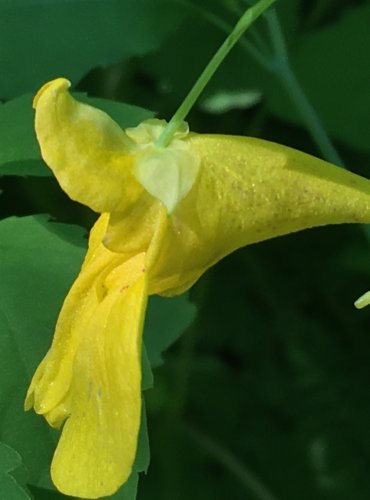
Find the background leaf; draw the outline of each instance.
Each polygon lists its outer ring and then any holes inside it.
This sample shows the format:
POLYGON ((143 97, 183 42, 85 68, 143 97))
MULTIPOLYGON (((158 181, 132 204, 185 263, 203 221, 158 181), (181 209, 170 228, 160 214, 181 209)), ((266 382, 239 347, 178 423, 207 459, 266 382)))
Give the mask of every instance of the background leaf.
POLYGON ((163 360, 161 355, 165 350, 179 338, 194 320, 196 311, 195 305, 190 303, 187 294, 180 295, 182 296, 171 298, 165 298, 156 296, 150 297, 146 320, 146 325, 144 335, 144 340, 150 364, 154 368, 162 364, 163 360))
POLYGON ((16 480, 14 476, 19 468, 22 467, 22 463, 21 458, 17 452, 8 446, 0 442, 0 491, 4 498, 11 500, 27 500, 32 498, 21 485, 16 480))
POLYGON ((8 99, 28 91, 35 92, 44 82, 59 76, 64 76, 74 81, 78 80, 92 67, 110 64, 134 56, 142 55, 158 47, 168 33, 175 29, 181 19, 176 3, 166 0, 95 0, 89 1, 7 2, 0 3, 0 65, 3 73, 9 76, 0 82, 0 96, 8 99), (32 47, 32 57, 28 54, 32 47))
MULTIPOLYGON (((348 10, 332 23, 305 35, 299 44, 291 50, 292 61, 298 78, 315 108, 318 112, 327 130, 334 136, 352 147, 370 152, 370 144, 368 130, 370 118, 370 65, 368 64, 370 40, 370 4, 366 3, 348 10), (340 42, 340 50, 337 49, 340 42)), ((301 119, 297 111, 288 104, 289 96, 276 87, 274 92, 271 87, 267 94, 269 106, 276 115, 295 124, 302 124, 301 119)))
POLYGON ((0 407, 1 411, 0 432, 1 440, 16 450, 21 456, 29 472, 29 482, 38 485, 41 471, 48 468, 55 444, 57 434, 48 427, 44 421, 33 413, 23 411, 23 402, 28 385, 35 369, 49 347, 56 318, 64 296, 79 268, 84 252, 84 231, 76 226, 59 225, 49 222, 46 216, 19 218, 10 218, 0 222, 0 273, 2 277, 0 284, 1 305, 0 310, 1 317, 0 352, 2 369, 0 373, 0 407))

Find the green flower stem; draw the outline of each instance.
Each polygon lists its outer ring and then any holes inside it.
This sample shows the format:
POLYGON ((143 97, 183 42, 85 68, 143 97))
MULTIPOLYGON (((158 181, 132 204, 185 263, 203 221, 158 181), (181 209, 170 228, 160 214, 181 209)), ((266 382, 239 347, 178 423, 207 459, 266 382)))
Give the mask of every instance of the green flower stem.
MULTIPOLYGON (((269 49, 268 43, 261 36, 258 29, 259 28, 252 24, 248 31, 248 37, 250 40, 250 44, 252 47, 254 46, 263 52, 264 51, 267 53, 269 49)), ((235 4, 230 3, 230 2, 227 4, 229 12, 234 13, 238 18, 242 15, 245 9, 240 9, 237 1, 235 4)), ((253 6, 253 1, 251 5, 250 1, 245 8, 253 6)), ((228 34, 232 28, 229 27, 226 32, 228 34)))
POLYGON ((275 52, 276 62, 270 67, 285 88, 300 114, 311 136, 323 157, 332 163, 343 166, 343 163, 324 128, 315 110, 305 94, 294 73, 290 64, 285 42, 277 16, 274 10, 266 14, 266 19, 275 52))
MULTIPOLYGON (((182 0, 178 0, 178 3, 183 5, 187 8, 190 9, 199 14, 208 22, 217 28, 222 31, 227 35, 232 30, 232 26, 227 22, 222 19, 213 13, 201 6, 190 3, 182 0)), ((262 52, 263 47, 258 47, 254 45, 248 40, 243 38, 239 41, 239 45, 256 61, 262 66, 266 69, 268 69, 267 57, 262 52)))
MULTIPOLYGON (((282 84, 303 120, 307 129, 323 158, 335 164, 343 166, 343 162, 332 143, 321 122, 315 110, 304 92, 291 67, 280 25, 275 12, 271 11, 266 14, 270 35, 272 41, 274 52, 274 56, 261 51, 245 39, 240 39, 240 46, 246 52, 261 66, 267 71, 274 74, 275 76, 282 84)), ((186 2, 180 2, 199 13, 209 22, 224 32, 229 33, 231 28, 229 24, 214 14, 201 7, 190 4, 186 2)))
POLYGON ((205 87, 213 75, 224 59, 236 43, 249 27, 275 0, 261 0, 256 4, 247 10, 241 17, 229 35, 212 58, 178 109, 169 122, 159 138, 156 142, 156 147, 166 147, 171 141, 175 133, 185 118, 205 87))
POLYGON ((324 128, 318 116, 299 83, 294 73, 289 65, 282 65, 276 75, 286 90, 299 112, 306 127, 323 158, 330 162, 340 166, 345 166, 324 128))

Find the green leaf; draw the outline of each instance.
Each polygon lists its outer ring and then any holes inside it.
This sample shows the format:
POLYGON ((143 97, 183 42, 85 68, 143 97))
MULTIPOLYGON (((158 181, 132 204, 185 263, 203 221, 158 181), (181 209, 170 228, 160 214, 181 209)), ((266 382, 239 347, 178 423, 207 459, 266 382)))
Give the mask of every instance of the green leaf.
POLYGON ((104 111, 123 128, 134 127, 138 125, 141 122, 154 116, 153 112, 135 105, 114 101, 107 99, 95 98, 86 96, 85 94, 73 92, 73 96, 78 100, 90 105, 91 106, 96 107, 104 111))
POLYGON ((144 341, 149 359, 152 367, 156 367, 163 363, 162 353, 184 333, 185 329, 189 327, 195 317, 196 307, 190 303, 187 294, 176 297, 168 298, 154 296, 150 298, 147 314, 146 325, 144 332, 144 341))
POLYGON ((150 362, 148 356, 145 345, 143 342, 142 355, 142 390, 144 391, 153 387, 153 375, 150 362))
POLYGON ((0 176, 18 176, 25 177, 29 176, 38 177, 51 177, 52 175, 51 171, 46 167, 42 160, 20 160, 22 161, 10 162, 0 165, 0 176))
POLYGON ((8 446, 0 442, 0 489, 1 497, 7 500, 24 500, 31 499, 31 497, 15 478, 19 469, 23 467, 21 458, 15 450, 8 446))
POLYGON ((1 220, 0 227, 0 357, 0 432, 5 443, 17 450, 29 472, 30 483, 37 484, 42 470, 49 467, 56 440, 56 433, 49 428, 43 419, 30 412, 23 412, 23 402, 28 385, 36 367, 46 352, 51 340, 57 315, 65 295, 79 269, 85 250, 84 231, 76 226, 49 223, 47 216, 24 217, 1 220))
POLYGON ((143 400, 142 412, 141 423, 140 431, 138 441, 138 449, 133 469, 137 472, 147 472, 150 462, 149 441, 147 425, 146 410, 145 405, 145 401, 143 400))
POLYGON ((135 500, 137 495, 138 479, 138 473, 132 473, 127 482, 113 495, 109 497, 104 497, 110 500, 135 500))
MULTIPOLYGON (((33 94, 28 94, 0 105, 0 175, 43 176, 52 176, 51 172, 42 161, 34 130, 34 112, 32 108, 33 94)), ((90 105, 101 109, 107 113, 123 128, 135 126, 142 121, 153 116, 152 112, 136 106, 104 99, 91 98, 81 93, 74 93, 75 98, 90 105)))
POLYGON ((29 488, 32 493, 35 500, 64 500, 68 497, 56 491, 52 491, 49 489, 45 489, 37 487, 30 485, 29 488))
POLYGON ((139 56, 158 48, 167 35, 176 28, 183 16, 183 9, 170 0, 121 0, 63 1, 58 0, 30 2, 26 0, 2 3, 0 10, 0 66, 7 77, 0 80, 0 97, 5 98, 13 97, 28 91, 34 91, 46 81, 59 76, 64 76, 76 82, 92 68, 117 62, 133 56, 139 56))
POLYGON ((4 104, 0 105, 0 164, 3 164, 14 161, 29 160, 36 160, 40 159, 39 149, 33 129, 34 113, 32 106, 33 95, 28 94, 12 100, 4 104))
MULTIPOLYGON (((370 144, 368 131, 370 118, 370 94, 369 90, 370 72, 369 57, 370 35, 370 3, 347 10, 344 15, 325 27, 310 33, 303 37, 301 43, 293 48, 291 55, 293 65, 299 81, 323 122, 325 127, 329 133, 351 146, 366 151, 370 151, 370 144)), ((274 113, 280 117, 296 124, 302 124, 301 118, 290 102, 289 97, 272 79, 267 94, 269 106, 274 113)))

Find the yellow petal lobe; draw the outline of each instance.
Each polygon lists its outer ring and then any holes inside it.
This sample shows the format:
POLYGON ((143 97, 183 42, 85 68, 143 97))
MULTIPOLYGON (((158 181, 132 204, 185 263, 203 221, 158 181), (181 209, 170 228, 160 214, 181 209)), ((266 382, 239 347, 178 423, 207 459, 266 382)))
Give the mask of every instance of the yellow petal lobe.
POLYGON ((124 210, 127 205, 137 200, 143 189, 132 174, 133 157, 132 150, 132 142, 125 133, 107 114, 100 110, 76 101, 68 92, 70 84, 67 79, 59 78, 44 85, 39 91, 34 99, 35 115, 35 128, 43 159, 52 170, 64 191, 73 199, 88 206, 97 212, 108 212, 124 210))
MULTIPOLYGON (((110 253, 101 243, 101 239, 106 229, 108 219, 104 214, 98 220, 90 234, 89 249, 79 275, 72 286, 65 300, 58 318, 52 346, 35 373, 27 393, 25 404, 25 408, 29 410, 33 405, 36 412, 44 415, 51 426, 58 427, 67 411, 64 402, 72 380, 74 359, 82 338, 86 330, 86 324, 101 300, 106 295, 107 291, 104 285, 104 278, 111 268, 121 264, 124 259, 121 255, 110 253)), ((134 279, 127 275, 126 280, 134 279)))
POLYGON ((63 305, 58 321, 52 346, 36 371, 30 386, 25 403, 26 408, 34 407, 36 412, 43 415, 51 426, 60 427, 65 420, 61 436, 53 459, 51 472, 53 481, 59 490, 63 493, 84 498, 97 498, 114 493, 129 477, 135 457, 140 422, 141 404, 141 338, 147 299, 147 285, 148 277, 145 267, 145 254, 139 254, 130 259, 106 249, 101 241, 106 229, 108 217, 104 214, 96 223, 90 236, 89 250, 82 268, 63 305))
POLYGON ((51 472, 53 481, 59 490, 64 493, 84 498, 97 498, 113 494, 129 477, 135 457, 140 423, 141 393, 141 333, 146 302, 146 277, 144 274, 126 290, 116 289, 97 309, 87 326, 89 331, 82 341, 75 359, 73 381, 70 389, 71 395, 71 415, 66 422, 52 463, 51 472))

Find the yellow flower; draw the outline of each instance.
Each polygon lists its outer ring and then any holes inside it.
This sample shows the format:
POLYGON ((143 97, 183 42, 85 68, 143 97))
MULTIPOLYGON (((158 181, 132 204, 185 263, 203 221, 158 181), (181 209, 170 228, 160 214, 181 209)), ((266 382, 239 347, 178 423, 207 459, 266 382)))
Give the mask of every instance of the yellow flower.
POLYGON ((43 157, 68 195, 102 214, 91 232, 88 252, 80 273, 66 299, 59 317, 52 346, 35 373, 26 398, 26 409, 33 407, 53 426, 58 427, 65 422, 51 468, 52 478, 58 489, 64 493, 85 498, 96 498, 114 493, 129 477, 135 456, 140 419, 141 396, 140 389, 141 334, 148 294, 172 296, 184 292, 210 267, 226 255, 242 246, 309 227, 348 222, 370 222, 370 182, 316 158, 283 146, 253 138, 190 133, 184 124, 166 149, 155 144, 165 125, 161 120, 151 120, 125 132, 103 112, 75 101, 68 92, 69 82, 61 78, 44 85, 35 97, 36 130, 43 157))

